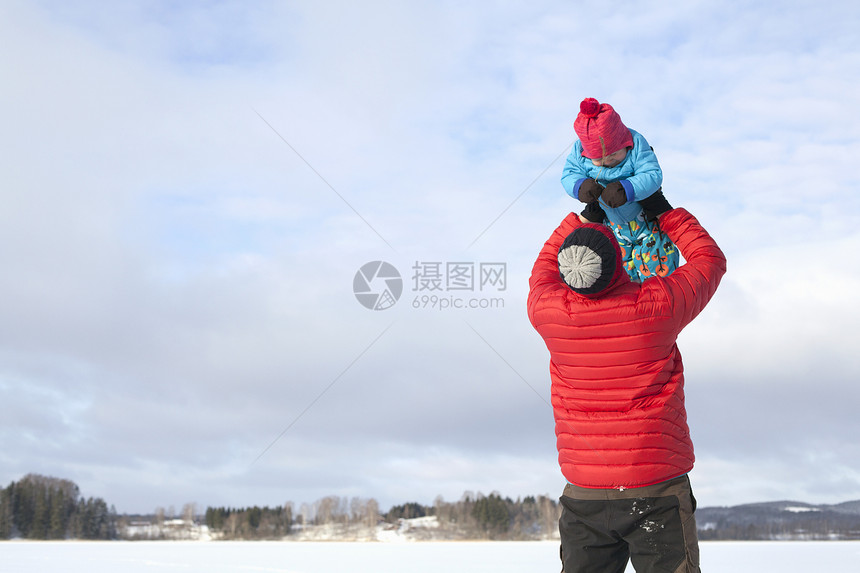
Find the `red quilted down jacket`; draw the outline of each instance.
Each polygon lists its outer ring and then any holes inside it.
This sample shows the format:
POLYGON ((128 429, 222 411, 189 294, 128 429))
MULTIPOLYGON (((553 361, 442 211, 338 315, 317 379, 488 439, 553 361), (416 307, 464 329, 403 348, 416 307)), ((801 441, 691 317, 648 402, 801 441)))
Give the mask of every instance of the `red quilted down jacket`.
POLYGON ((691 471, 695 459, 685 414, 683 364, 675 340, 682 329, 701 311, 713 295, 727 266, 724 254, 698 221, 685 209, 674 209, 661 217, 660 226, 680 249, 686 262, 666 278, 652 277, 640 284, 631 282, 623 271, 603 292, 586 296, 572 291, 560 277, 557 255, 563 240, 581 224, 576 214, 568 215, 541 250, 532 272, 528 302, 529 318, 550 351, 550 369, 559 461, 564 476, 570 483, 589 488, 622 488, 652 485, 691 471))

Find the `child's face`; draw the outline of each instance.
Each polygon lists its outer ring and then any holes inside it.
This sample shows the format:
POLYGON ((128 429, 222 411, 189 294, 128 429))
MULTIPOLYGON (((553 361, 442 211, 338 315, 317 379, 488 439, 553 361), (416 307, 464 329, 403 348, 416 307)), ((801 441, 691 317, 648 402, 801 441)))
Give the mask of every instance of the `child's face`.
POLYGON ((627 152, 627 148, 623 148, 603 158, 590 159, 595 166, 607 167, 610 168, 618 165, 626 159, 627 152))

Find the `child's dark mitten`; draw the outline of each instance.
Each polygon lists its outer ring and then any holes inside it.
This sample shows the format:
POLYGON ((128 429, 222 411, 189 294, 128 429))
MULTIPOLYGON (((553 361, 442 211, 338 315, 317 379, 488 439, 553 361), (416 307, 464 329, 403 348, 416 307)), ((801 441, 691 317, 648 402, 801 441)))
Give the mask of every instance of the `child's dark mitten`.
POLYGON ((627 201, 627 196, 626 191, 621 183, 617 181, 607 184, 601 196, 601 197, 608 206, 615 208, 624 205, 627 201))
POLYGON ((594 201, 587 204, 581 215, 590 222, 597 223, 603 223, 606 217, 604 210, 602 209, 597 201, 594 201))
POLYGON ((661 188, 648 197, 639 201, 639 203, 643 210, 644 215, 647 221, 652 221, 656 220, 658 216, 672 209, 672 207, 666 199, 661 188))
POLYGON ((581 202, 590 203, 597 201, 604 189, 602 186, 593 179, 589 178, 582 181, 578 191, 578 198, 581 202))

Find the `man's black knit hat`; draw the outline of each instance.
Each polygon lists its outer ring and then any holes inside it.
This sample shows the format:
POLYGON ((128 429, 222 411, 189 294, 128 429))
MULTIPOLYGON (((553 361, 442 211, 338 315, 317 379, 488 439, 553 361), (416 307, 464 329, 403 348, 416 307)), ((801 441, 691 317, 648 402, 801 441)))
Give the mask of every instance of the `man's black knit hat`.
POLYGON ((559 250, 558 257, 559 270, 563 279, 575 292, 586 295, 599 293, 609 286, 616 275, 619 265, 619 249, 608 229, 602 225, 589 224, 577 228, 567 237, 559 250))

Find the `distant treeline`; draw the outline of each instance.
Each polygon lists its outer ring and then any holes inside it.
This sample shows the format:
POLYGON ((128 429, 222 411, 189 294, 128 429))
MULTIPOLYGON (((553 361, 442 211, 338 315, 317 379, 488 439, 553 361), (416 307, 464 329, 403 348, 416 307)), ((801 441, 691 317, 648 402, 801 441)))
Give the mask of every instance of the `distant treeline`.
MULTIPOLYGON (((371 498, 329 496, 297 507, 291 502, 276 507, 258 506, 242 508, 208 507, 203 516, 197 515, 193 504, 186 504, 180 519, 166 520, 165 510, 158 508, 154 516, 120 516, 100 498, 83 498, 77 485, 68 480, 34 474, 28 475, 0 490, 0 539, 141 539, 184 538, 201 530, 204 521, 211 539, 335 539, 352 540, 375 539, 377 535, 402 534, 413 540, 469 540, 473 539, 518 540, 548 539, 556 535, 560 509, 556 499, 545 496, 528 496, 514 500, 494 492, 489 495, 467 492, 457 502, 447 502, 440 496, 430 505, 411 502, 393 506, 386 512, 380 511, 378 502, 371 498)), ((833 505, 812 505, 795 502, 773 502, 730 507, 700 508, 696 513, 700 540, 860 539, 860 504, 859 500, 833 505)))
POLYGON ((333 526, 344 537, 355 537, 380 525, 394 530, 399 520, 435 516, 437 527, 423 531, 433 538, 458 539, 498 539, 519 540, 544 538, 553 534, 557 525, 559 509, 556 500, 543 496, 530 496, 515 500, 493 493, 488 496, 466 492, 458 502, 446 502, 440 497, 431 505, 424 505, 414 502, 393 506, 387 513, 380 513, 376 499, 351 498, 332 496, 325 497, 312 504, 302 504, 297 512, 291 502, 279 507, 220 508, 208 507, 205 514, 205 523, 211 532, 224 539, 244 539, 279 538, 291 535, 312 526, 333 526))
POLYGON ((289 534, 292 523, 292 511, 291 504, 280 507, 271 508, 267 506, 262 508, 257 506, 239 509, 225 508, 207 508, 205 514, 205 523, 210 531, 220 533, 225 539, 272 539, 284 537, 289 534))
POLYGON ((84 498, 80 496, 79 487, 70 481, 33 474, 29 474, 17 482, 13 482, 0 491, 0 539, 19 537, 29 539, 117 539, 116 513, 113 508, 109 509, 105 501, 99 498, 84 498))

